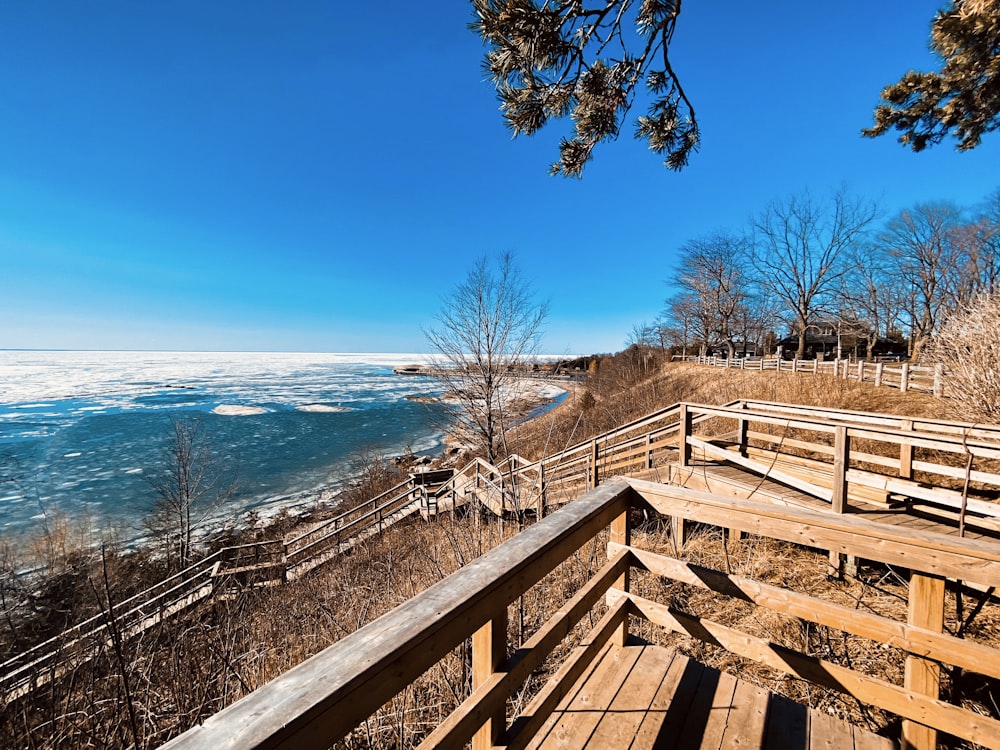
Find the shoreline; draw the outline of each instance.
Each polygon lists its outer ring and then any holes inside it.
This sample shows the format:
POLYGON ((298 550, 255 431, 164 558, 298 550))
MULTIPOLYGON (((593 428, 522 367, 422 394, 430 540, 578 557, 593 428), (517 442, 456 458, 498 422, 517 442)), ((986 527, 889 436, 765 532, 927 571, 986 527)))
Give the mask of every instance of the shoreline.
MULTIPOLYGON (((257 528, 261 531, 266 531, 284 511, 292 517, 291 531, 307 530, 309 525, 327 520, 329 516, 315 519, 315 514, 335 513, 339 504, 336 497, 349 487, 350 477, 345 477, 334 483, 288 495, 288 499, 297 498, 295 503, 277 501, 273 507, 273 512, 260 515, 262 522, 257 528)), ((534 379, 525 379, 532 387, 527 389, 528 395, 520 400, 525 415, 515 418, 513 430, 547 414, 567 401, 575 389, 574 384, 566 383, 559 384, 541 383, 534 379)), ((461 457, 472 450, 471 446, 453 431, 444 434, 434 448, 414 453, 419 460, 409 468, 416 469, 448 468, 461 461, 461 457)), ((229 527, 215 530, 206 536, 222 534, 239 526, 255 508, 251 508, 229 527)), ((385 455, 385 461, 398 466, 397 459, 404 458, 406 454, 385 455)), ((445 401, 447 397, 443 396, 436 400, 445 401)), ((410 400, 422 399, 425 397, 414 397, 410 400)))
MULTIPOLYGON (((208 546, 233 537, 268 536, 271 528, 283 527, 278 536, 294 531, 304 530, 308 525, 328 519, 342 511, 341 495, 350 488, 354 476, 347 462, 331 465, 327 480, 312 487, 268 496, 246 497, 243 504, 219 508, 209 514, 201 528, 194 530, 196 544, 208 546)), ((404 476, 407 472, 452 467, 464 462, 473 448, 452 430, 440 432, 433 437, 433 445, 412 453, 402 449, 384 455, 385 461, 397 467, 404 476), (418 460, 412 463, 399 461, 411 456, 418 460)), ((567 400, 574 384, 527 378, 523 382, 527 387, 519 394, 517 412, 511 429, 515 430, 528 423, 549 413, 567 400)), ((80 551, 98 548, 107 534, 116 537, 123 550, 133 552, 150 549, 154 541, 146 530, 140 527, 119 528, 93 525, 84 518, 79 519, 80 526, 74 534, 80 551)), ((19 545, 27 552, 33 545, 32 534, 17 534, 19 545)), ((407 400, 422 401, 425 397, 416 392, 407 400)), ((406 433, 398 435, 400 447, 406 445, 406 433)), ((446 401, 446 397, 434 397, 439 401, 446 401)), ((38 572, 37 565, 28 566, 38 572)))

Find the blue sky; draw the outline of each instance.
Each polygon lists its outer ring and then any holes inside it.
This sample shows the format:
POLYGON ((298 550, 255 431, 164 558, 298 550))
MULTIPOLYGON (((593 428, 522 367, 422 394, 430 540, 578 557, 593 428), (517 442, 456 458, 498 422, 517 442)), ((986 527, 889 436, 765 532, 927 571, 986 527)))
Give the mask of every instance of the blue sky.
POLYGON ((511 250, 550 308, 543 349, 556 353, 618 350, 634 324, 654 319, 664 303, 677 249, 685 241, 720 228, 738 228, 768 203, 808 189, 819 196, 842 185, 880 202, 886 217, 920 202, 944 200, 971 207, 1000 187, 998 134, 971 153, 957 154, 950 142, 916 155, 889 138, 861 139, 882 88, 910 68, 930 69, 929 24, 940 0, 880 0, 832 4, 722 0, 685 3, 671 58, 696 108, 703 134, 701 149, 683 173, 673 173, 629 134, 601 147, 579 181, 547 176, 565 125, 558 122, 531 139, 512 139, 499 118, 494 91, 481 69, 481 41, 467 29, 472 5, 461 0, 380 3, 220 1, 7 0, 0 5, 0 348, 340 351, 420 351, 440 300, 481 255, 511 250))

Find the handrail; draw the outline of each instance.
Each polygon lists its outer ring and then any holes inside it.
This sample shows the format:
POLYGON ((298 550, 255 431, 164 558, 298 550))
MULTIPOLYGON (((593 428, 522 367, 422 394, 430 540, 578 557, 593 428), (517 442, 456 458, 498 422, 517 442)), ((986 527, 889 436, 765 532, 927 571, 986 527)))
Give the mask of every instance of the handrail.
MULTIPOLYGON (((294 545, 306 537, 313 535, 332 525, 336 528, 341 521, 357 511, 357 505, 356 507, 344 512, 293 538, 286 543, 290 546, 294 545)), ((390 495, 395 499, 395 495, 405 488, 412 489, 412 481, 409 479, 399 483, 393 487, 366 501, 365 504, 371 503, 377 505, 377 502, 390 495)))
MULTIPOLYGON (((985 746, 1000 746, 1000 721, 940 699, 937 678, 929 681, 908 666, 901 686, 864 672, 865 662, 844 666, 630 592, 626 568, 632 567, 860 637, 876 640, 902 652, 909 665, 941 662, 1000 678, 1000 650, 989 644, 964 641, 926 623, 944 608, 944 578, 957 576, 990 587, 1000 586, 1000 553, 994 546, 905 528, 889 528, 856 516, 839 516, 724 497, 638 480, 614 479, 579 498, 395 609, 273 680, 165 745, 165 750, 219 749, 226 747, 278 748, 324 748, 334 744, 466 639, 472 637, 473 692, 457 697, 454 709, 420 747, 461 747, 472 737, 475 746, 522 747, 606 644, 623 644, 630 615, 727 649, 733 653, 900 716, 905 737, 940 730, 985 746), (629 508, 730 528, 811 548, 848 553, 913 571, 909 594, 909 618, 906 623, 801 593, 643 550, 630 544, 629 508), (522 645, 507 646, 507 607, 576 550, 610 526, 607 564, 522 645), (518 687, 606 593, 607 612, 558 668, 520 716, 508 717, 509 701, 518 687)), ((913 747, 934 747, 915 740, 913 747)))
POLYGON ((920 431, 949 434, 986 439, 1000 439, 1000 425, 921 417, 902 416, 885 413, 856 411, 813 406, 803 406, 751 399, 741 401, 750 409, 766 410, 773 409, 784 412, 811 413, 818 413, 835 422, 846 422, 877 424, 885 426, 896 426, 900 429, 916 429, 920 431))
MULTIPOLYGON (((111 609, 111 616, 122 621, 121 630, 126 633, 141 633, 143 623, 152 618, 160 618, 167 614, 165 610, 211 587, 211 574, 221 555, 219 551, 141 592, 113 605, 111 609), (159 611, 149 612, 148 607, 159 604, 159 611)), ((90 639, 103 634, 106 629, 108 613, 103 612, 81 622, 3 662, 0 666, 1 683, 9 698, 20 694, 28 684, 43 677, 37 670, 57 659, 71 653, 90 639), (27 670, 32 670, 32 674, 26 675, 27 670)))
POLYGON ((326 748, 452 650, 492 620, 512 602, 627 509, 627 498, 621 484, 602 487, 527 529, 365 627, 349 635, 162 747, 173 748, 273 747, 326 748))

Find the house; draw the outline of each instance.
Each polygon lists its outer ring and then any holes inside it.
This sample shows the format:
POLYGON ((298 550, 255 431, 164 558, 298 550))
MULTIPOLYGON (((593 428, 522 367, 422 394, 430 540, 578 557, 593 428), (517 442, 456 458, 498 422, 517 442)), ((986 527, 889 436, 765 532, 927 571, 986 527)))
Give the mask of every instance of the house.
MULTIPOLYGON (((871 345, 871 356, 907 356, 907 345, 892 339, 877 337, 873 343, 867 328, 859 323, 844 321, 820 321, 806 326, 805 348, 804 359, 831 359, 839 357, 844 358, 864 359, 869 357, 869 345, 871 345)), ((798 331, 793 329, 788 336, 778 341, 779 350, 785 360, 795 358, 799 343, 798 331)))

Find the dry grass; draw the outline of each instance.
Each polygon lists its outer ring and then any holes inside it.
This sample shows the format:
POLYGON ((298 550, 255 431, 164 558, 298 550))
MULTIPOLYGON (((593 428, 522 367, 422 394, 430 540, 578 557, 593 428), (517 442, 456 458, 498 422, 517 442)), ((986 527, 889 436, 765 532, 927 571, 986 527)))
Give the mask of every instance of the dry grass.
MULTIPOLYGON (((0 718, 0 734, 10 748, 154 747, 412 597, 518 531, 518 524, 471 513, 430 523, 414 521, 393 528, 302 579, 277 588, 247 589, 172 621, 128 644, 124 666, 109 649, 96 659, 5 710, 0 718)), ((519 428, 511 449, 529 458, 556 451, 677 401, 719 403, 748 398, 921 416, 939 415, 941 401, 824 376, 765 373, 675 365, 655 368, 620 355, 602 362, 598 375, 551 412, 519 428)), ((724 544, 720 531, 703 529, 693 535, 682 554, 689 561, 905 620, 905 582, 891 570, 867 567, 862 578, 836 583, 826 580, 825 553, 753 537, 724 544)), ((849 664, 873 676, 899 682, 903 656, 894 650, 679 584, 639 574, 633 578, 635 592, 822 658, 849 664)), ((470 691, 469 648, 465 643, 344 739, 341 747, 411 747, 470 691)), ((872 728, 886 730, 893 718, 693 640, 646 625, 633 628, 637 633, 796 699, 872 728)), ((594 540, 510 607, 509 642, 521 643, 603 564, 605 538, 594 540)), ((995 688, 952 672, 947 688, 989 715, 997 716, 995 688)), ((673 544, 664 526, 654 519, 634 533, 635 545, 672 554, 673 544)), ((995 645, 1000 641, 1000 617, 991 604, 979 616, 966 636, 995 645)), ((514 700, 515 707, 524 703, 545 677, 541 672, 514 700)), ((957 628, 955 598, 950 594, 948 628, 957 628)), ((549 661, 553 667, 571 646, 570 639, 549 661)), ((601 614, 598 608, 581 626, 591 626, 601 614)))

